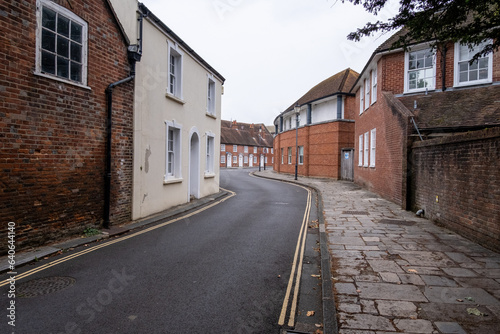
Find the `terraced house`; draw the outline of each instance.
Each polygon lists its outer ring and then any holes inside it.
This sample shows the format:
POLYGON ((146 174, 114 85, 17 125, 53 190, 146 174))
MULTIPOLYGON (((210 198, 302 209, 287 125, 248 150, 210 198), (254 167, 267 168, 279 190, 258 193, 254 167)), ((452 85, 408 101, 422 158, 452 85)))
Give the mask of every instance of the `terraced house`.
POLYGON ((223 120, 221 124, 220 166, 221 167, 250 167, 259 166, 263 167, 272 165, 274 157, 273 156, 273 137, 264 124, 251 124, 234 121, 227 121, 223 120))
POLYGON ((133 0, 111 0, 121 24, 130 40, 140 40, 139 46, 142 54, 142 61, 138 64, 135 84, 134 123, 134 145, 132 219, 134 220, 150 216, 176 205, 188 202, 193 198, 198 198, 219 192, 219 151, 220 135, 222 87, 225 79, 185 42, 143 4, 133 0))
MULTIPOLYGON (((80 234, 88 227, 105 227, 126 223, 156 214, 173 206, 218 192, 220 125, 222 86, 225 79, 179 37, 143 5, 134 0, 121 1, 95 0, 31 0, 0 2, 2 21, 0 38, 3 46, 0 56, 3 61, 0 71, 1 120, 0 185, 0 220, 16 224, 17 249, 40 246, 60 239, 80 234)), ((6 252, 6 244, 1 244, 0 252, 6 252)))

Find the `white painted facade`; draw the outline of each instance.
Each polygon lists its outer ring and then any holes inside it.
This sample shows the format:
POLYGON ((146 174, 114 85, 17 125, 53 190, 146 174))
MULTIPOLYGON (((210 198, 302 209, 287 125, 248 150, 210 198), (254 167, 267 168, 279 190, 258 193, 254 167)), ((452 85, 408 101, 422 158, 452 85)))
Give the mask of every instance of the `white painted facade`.
MULTIPOLYGON (((132 219, 135 220, 159 213, 173 206, 189 202, 191 198, 200 198, 219 192, 219 170, 220 150, 214 148, 220 148, 221 100, 224 78, 197 56, 190 53, 190 49, 181 39, 168 32, 163 22, 155 22, 155 17, 150 15, 143 18, 142 58, 136 66, 134 118, 134 161, 132 219)), ((131 43, 135 45, 139 35, 138 12, 138 2, 134 0, 110 0, 131 43)))

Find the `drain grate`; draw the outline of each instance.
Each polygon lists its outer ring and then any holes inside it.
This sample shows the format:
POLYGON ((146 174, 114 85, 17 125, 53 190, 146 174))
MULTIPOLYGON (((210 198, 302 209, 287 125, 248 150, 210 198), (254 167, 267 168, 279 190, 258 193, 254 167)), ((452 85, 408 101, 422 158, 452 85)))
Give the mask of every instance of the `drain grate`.
POLYGON ((341 213, 345 214, 360 215, 369 215, 369 212, 365 211, 344 211, 341 213))
POLYGON ((387 219, 383 219, 378 222, 379 223, 383 224, 400 225, 407 226, 411 226, 415 224, 416 223, 412 221, 398 220, 387 219))
POLYGON ((69 277, 46 277, 43 278, 32 280, 19 284, 17 287, 18 296, 22 298, 28 298, 35 297, 48 294, 65 289, 75 283, 76 279, 69 277))

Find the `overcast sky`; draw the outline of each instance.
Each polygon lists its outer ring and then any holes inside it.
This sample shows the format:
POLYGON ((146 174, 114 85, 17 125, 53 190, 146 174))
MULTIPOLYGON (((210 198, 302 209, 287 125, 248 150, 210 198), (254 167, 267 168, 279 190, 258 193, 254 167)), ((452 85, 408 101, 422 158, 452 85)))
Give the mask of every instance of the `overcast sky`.
MULTIPOLYGON (((348 41, 346 37, 348 33, 377 18, 365 12, 362 7, 332 0, 141 0, 147 7, 226 79, 225 90, 222 100, 222 119, 251 123, 264 123, 271 126, 275 117, 291 105, 311 88, 325 79, 349 67, 358 72, 362 70, 372 53, 389 35, 369 37, 359 42, 348 41)), ((384 20, 395 15, 395 4, 381 11, 378 18, 384 20)))

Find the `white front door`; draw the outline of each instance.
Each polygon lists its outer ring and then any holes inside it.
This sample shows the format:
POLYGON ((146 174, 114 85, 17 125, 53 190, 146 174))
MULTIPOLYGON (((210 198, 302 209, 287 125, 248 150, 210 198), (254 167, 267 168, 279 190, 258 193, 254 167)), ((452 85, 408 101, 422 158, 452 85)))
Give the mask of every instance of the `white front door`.
POLYGON ((233 155, 229 154, 228 153, 226 163, 226 167, 231 167, 232 165, 232 156, 233 155))
POLYGON ((252 153, 249 157, 249 167, 253 167, 253 156, 252 153))
POLYGON ((243 155, 239 155, 239 167, 243 167, 243 155))

